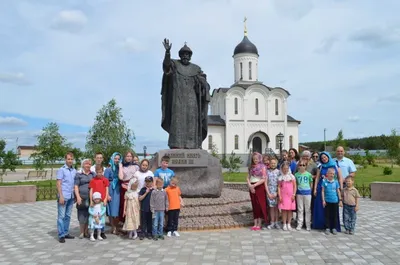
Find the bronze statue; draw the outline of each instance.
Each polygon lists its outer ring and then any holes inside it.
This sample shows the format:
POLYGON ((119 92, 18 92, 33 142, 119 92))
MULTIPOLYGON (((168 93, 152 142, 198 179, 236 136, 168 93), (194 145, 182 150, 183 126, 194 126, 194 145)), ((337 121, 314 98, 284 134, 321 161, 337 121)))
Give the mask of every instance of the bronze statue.
POLYGON ((162 89, 161 93, 162 97, 162 127, 169 135, 168 146, 172 149, 201 149, 201 145, 207 135, 208 124, 207 123, 210 85, 207 83, 206 75, 199 66, 190 62, 193 51, 185 44, 179 51, 180 60, 171 59, 170 51, 172 46, 168 39, 164 39, 163 43, 165 50, 165 55, 163 63, 163 68, 162 89))

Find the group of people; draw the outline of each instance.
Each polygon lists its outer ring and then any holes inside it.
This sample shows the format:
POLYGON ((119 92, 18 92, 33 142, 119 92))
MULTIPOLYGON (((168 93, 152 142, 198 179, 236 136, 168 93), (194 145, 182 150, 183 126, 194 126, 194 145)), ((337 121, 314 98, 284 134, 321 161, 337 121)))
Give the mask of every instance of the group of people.
POLYGON ((306 150, 299 156, 298 151, 292 147, 288 152, 284 150, 279 161, 276 157, 264 156, 258 153, 253 154, 247 180, 253 209, 254 225, 251 230, 262 230, 262 221, 264 220, 267 229, 274 229, 293 230, 291 225, 293 212, 297 212, 297 223, 296 230, 300 230, 304 227, 309 232, 311 228, 325 230, 326 234, 336 234, 341 231, 339 207, 343 207, 343 222, 346 234, 355 234, 356 214, 359 209, 359 202, 360 194, 354 186, 354 178, 357 170, 352 160, 344 156, 344 148, 339 146, 336 151, 336 158, 332 158, 328 152, 311 152, 306 150), (282 228, 278 220, 280 216, 282 220, 282 228))
POLYGON ((103 154, 99 152, 94 156, 95 166, 90 159, 84 159, 81 164, 81 169, 77 170, 73 168, 74 158, 73 153, 69 152, 65 156, 65 165, 60 168, 57 173, 57 184, 58 196, 57 205, 58 213, 57 222, 58 238, 60 243, 64 243, 66 239, 75 238, 69 232, 72 209, 76 202, 77 215, 80 226, 79 239, 88 238, 93 241, 106 239, 105 228, 107 215, 111 228, 111 232, 116 235, 127 234, 129 239, 134 239, 138 237, 142 240, 146 237, 153 240, 164 239, 164 225, 165 213, 167 213, 167 237, 180 236, 178 232, 178 225, 180 209, 183 204, 181 193, 175 173, 168 167, 169 157, 165 156, 161 158, 161 166, 153 172, 149 169, 149 160, 145 159, 139 162, 138 157, 132 152, 128 152, 123 156, 117 152, 112 155, 106 169, 103 164, 103 154), (139 227, 141 232, 138 236, 139 227))

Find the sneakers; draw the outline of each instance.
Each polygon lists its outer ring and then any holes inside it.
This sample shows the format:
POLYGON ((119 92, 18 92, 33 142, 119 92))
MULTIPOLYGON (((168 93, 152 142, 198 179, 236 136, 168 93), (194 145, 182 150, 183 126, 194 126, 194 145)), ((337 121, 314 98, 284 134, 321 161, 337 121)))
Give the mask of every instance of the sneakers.
POLYGON ((287 230, 292 231, 293 230, 290 224, 287 224, 287 230))
POLYGON ((329 235, 330 233, 330 229, 326 229, 325 232, 326 235, 329 235))
POLYGON ((332 233, 333 235, 337 235, 337 230, 336 229, 332 229, 332 233))
POLYGON ((107 237, 103 231, 100 235, 103 239, 107 239, 107 237))
POLYGON ((62 237, 60 238, 59 239, 60 244, 61 243, 65 243, 65 239, 66 238, 62 237))
POLYGON ((176 231, 174 231, 173 234, 173 236, 178 237, 180 237, 180 234, 176 231))
POLYGON ((171 231, 170 230, 167 234, 167 237, 171 237, 172 235, 171 231))
POLYGON ((350 235, 354 235, 354 231, 352 230, 350 230, 349 233, 350 235))
POLYGON ((102 241, 103 239, 101 235, 98 235, 97 238, 97 240, 102 241))
POLYGON ((312 228, 308 227, 307 226, 306 231, 311 231, 311 229, 312 228))
POLYGON ((298 231, 299 231, 303 228, 301 226, 297 226, 296 229, 298 231))
POLYGON ((278 222, 276 222, 274 228, 278 229, 282 229, 281 228, 278 222))
POLYGON ((289 230, 288 229, 287 224, 284 224, 282 229, 285 231, 289 230))
POLYGON ((349 232, 351 231, 347 230, 343 233, 348 234, 349 234, 349 232))
POLYGON ((83 239, 84 237, 84 233, 82 233, 79 235, 79 239, 83 239))
POLYGON ((267 229, 271 230, 271 229, 275 227, 275 224, 271 224, 267 226, 267 229))
POLYGON ((90 237, 90 241, 91 241, 93 242, 97 240, 95 239, 93 233, 90 237))

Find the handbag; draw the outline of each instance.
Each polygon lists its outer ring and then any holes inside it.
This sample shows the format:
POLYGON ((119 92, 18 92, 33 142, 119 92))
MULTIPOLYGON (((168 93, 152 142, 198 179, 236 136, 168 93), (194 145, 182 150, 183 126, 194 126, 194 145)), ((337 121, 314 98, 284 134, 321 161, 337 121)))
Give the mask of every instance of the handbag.
POLYGON ((76 208, 79 210, 83 210, 88 209, 90 205, 89 203, 89 199, 82 199, 82 203, 80 205, 76 204, 76 208))

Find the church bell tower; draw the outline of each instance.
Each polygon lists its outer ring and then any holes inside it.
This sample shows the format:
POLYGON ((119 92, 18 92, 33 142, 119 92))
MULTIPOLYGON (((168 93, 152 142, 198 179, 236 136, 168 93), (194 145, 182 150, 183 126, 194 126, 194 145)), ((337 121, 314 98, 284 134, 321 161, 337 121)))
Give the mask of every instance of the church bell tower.
POLYGON ((258 60, 259 56, 257 48, 247 37, 247 27, 246 23, 248 18, 244 18, 244 37, 240 43, 235 47, 233 56, 234 60, 234 83, 252 83, 258 81, 258 60))

